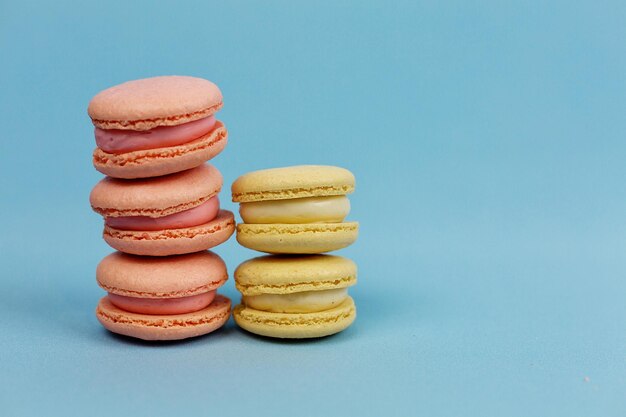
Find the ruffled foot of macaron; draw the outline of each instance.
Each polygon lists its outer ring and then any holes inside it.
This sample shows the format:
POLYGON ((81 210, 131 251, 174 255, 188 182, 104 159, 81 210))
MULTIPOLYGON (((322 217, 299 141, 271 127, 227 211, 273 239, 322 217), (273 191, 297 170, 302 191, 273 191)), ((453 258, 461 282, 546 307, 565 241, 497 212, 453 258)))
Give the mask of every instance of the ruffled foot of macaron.
POLYGON ((228 278, 226 266, 222 259, 214 253, 206 251, 186 255, 167 257, 140 257, 116 252, 104 258, 98 266, 96 274, 98 284, 109 294, 100 300, 96 310, 96 317, 105 328, 115 333, 146 340, 177 340, 207 334, 223 326, 229 318, 231 304, 229 299, 216 293, 217 288, 223 285, 228 278))
POLYGON ((89 196, 92 209, 104 217, 105 223, 103 234, 104 240, 112 247, 122 252, 136 255, 163 256, 183 254, 206 250, 223 243, 234 233, 235 227, 233 212, 220 209, 217 195, 221 189, 223 181, 221 174, 211 164, 205 164, 193 169, 157 178, 128 180, 105 178, 96 185, 89 196))
POLYGON ((235 272, 236 287, 242 294, 242 303, 236 306, 233 312, 236 323, 242 328, 252 333, 264 336, 279 338, 313 338, 331 335, 339 332, 350 326, 356 318, 356 308, 353 300, 348 294, 348 288, 356 283, 357 267, 351 260, 342 257, 327 255, 311 255, 309 256, 264 256, 247 261, 240 265, 235 272))
POLYGON ((93 154, 93 163, 95 168, 106 175, 118 178, 146 178, 178 172, 198 166, 220 153, 227 144, 227 132, 222 122, 215 119, 214 115, 223 105, 222 95, 218 87, 210 81, 189 76, 163 76, 126 82, 100 92, 89 103, 88 112, 95 127, 96 149, 93 154))
POLYGON ((333 251, 349 246, 358 238, 358 223, 344 221, 350 210, 350 203, 346 195, 354 191, 355 179, 351 172, 343 168, 328 166, 306 165, 262 170, 249 173, 238 178, 232 185, 232 201, 240 203, 240 212, 243 222, 237 225, 237 241, 245 247, 263 252, 279 254, 313 254, 333 251))

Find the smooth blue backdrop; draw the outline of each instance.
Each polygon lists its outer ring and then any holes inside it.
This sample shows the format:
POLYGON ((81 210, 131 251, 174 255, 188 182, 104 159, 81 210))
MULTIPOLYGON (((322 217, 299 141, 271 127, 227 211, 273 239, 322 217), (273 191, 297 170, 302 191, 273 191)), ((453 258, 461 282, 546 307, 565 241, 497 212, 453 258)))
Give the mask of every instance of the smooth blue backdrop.
MULTIPOLYGON (((626 7, 624 1, 490 1, 350 2, 236 1, 226 4, 188 0, 183 2, 0 2, 0 286, 0 415, 143 415, 287 415, 562 416, 623 416, 626 412, 626 118, 626 7), (91 167, 92 127, 86 113, 87 102, 100 90, 126 80, 164 74, 187 74, 213 79, 222 89, 226 104, 220 116, 231 132, 228 148, 213 161, 225 177, 224 206, 231 209, 228 186, 239 174, 255 169, 305 163, 335 164, 351 169, 359 180, 350 218, 361 221, 361 236, 356 245, 340 252, 360 264, 359 284, 352 292, 360 312, 356 324, 342 334, 313 342, 283 342, 253 337, 231 323, 217 334, 187 342, 156 345, 113 336, 99 326, 92 312, 103 291, 95 284, 94 267, 110 250, 101 239, 101 219, 89 210, 88 193, 101 176, 91 167)), ((239 262, 256 255, 231 241, 217 249, 233 271, 239 262)), ((223 292, 238 299, 231 279, 223 292)))

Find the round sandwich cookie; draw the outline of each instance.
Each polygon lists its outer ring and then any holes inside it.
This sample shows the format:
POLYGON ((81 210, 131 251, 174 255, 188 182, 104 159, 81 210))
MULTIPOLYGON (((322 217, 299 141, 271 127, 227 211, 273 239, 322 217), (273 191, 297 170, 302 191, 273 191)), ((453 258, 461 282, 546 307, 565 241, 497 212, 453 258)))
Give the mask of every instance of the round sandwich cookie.
POLYGON ((278 255, 255 258, 241 264, 235 271, 236 288, 242 293, 241 304, 234 308, 233 315, 237 324, 247 331, 260 335, 279 338, 313 338, 331 335, 346 329, 356 319, 356 310, 353 299, 348 295, 348 287, 356 284, 357 267, 354 262, 346 258, 331 255, 283 256, 278 255))
POLYGON ((209 164, 205 164, 193 169, 174 174, 148 179, 122 180, 107 177, 100 181, 91 192, 90 201, 93 210, 102 215, 105 221, 103 236, 105 241, 113 248, 123 252, 138 255, 163 256, 196 252, 211 248, 224 242, 233 234, 235 227, 233 212, 220 209, 217 194, 221 190, 223 179, 218 170, 209 164))
POLYGON ((237 239, 240 244, 248 248, 268 253, 299 254, 322 253, 340 249, 350 245, 358 238, 358 222, 344 222, 350 210, 350 203, 346 195, 354 191, 355 179, 352 173, 346 169, 330 166, 306 165, 262 170, 249 173, 238 178, 232 185, 232 201, 240 203, 240 212, 243 222, 237 225, 237 239))
POLYGON ((216 294, 216 289, 225 283, 228 277, 225 263, 219 256, 211 252, 206 251, 192 254, 167 257, 142 257, 116 252, 105 257, 98 266, 96 273, 97 282, 109 294, 100 300, 96 310, 97 318, 105 328, 115 333, 147 340, 177 340, 207 334, 219 328, 226 323, 230 315, 230 299, 216 294))
POLYGON ((162 76, 131 81, 106 89, 93 97, 88 107, 88 113, 95 127, 96 148, 93 154, 93 163, 96 169, 108 176, 120 178, 143 178, 170 174, 195 167, 212 158, 223 150, 227 142, 227 132, 222 122, 215 119, 214 115, 223 105, 222 95, 218 87, 208 80, 186 76, 162 76))

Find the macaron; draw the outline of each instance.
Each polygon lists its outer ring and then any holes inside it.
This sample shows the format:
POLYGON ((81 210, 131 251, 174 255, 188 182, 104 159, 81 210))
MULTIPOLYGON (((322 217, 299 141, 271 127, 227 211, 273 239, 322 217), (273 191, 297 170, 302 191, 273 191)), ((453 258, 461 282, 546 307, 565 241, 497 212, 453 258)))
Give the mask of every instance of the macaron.
POLYGON ((351 244, 358 238, 358 222, 346 222, 345 218, 350 210, 350 203, 346 195, 353 192, 355 187, 355 178, 351 172, 343 168, 331 166, 311 165, 303 165, 254 171, 241 176, 232 185, 232 201, 240 203, 240 212, 243 222, 237 225, 237 240, 243 246, 251 249, 269 253, 298 254, 309 254, 322 253, 343 248, 351 244))
POLYGON ((326 255, 292 256, 281 256, 277 255, 254 258, 243 263, 237 268, 234 274, 237 289, 242 293, 241 303, 234 308, 233 315, 237 324, 247 331, 260 335, 279 338, 312 338, 326 336, 340 332, 352 324, 356 317, 356 308, 353 300, 348 294, 348 287, 356 284, 357 268, 353 261, 343 257, 326 255))
POLYGON ((131 81, 106 89, 93 97, 88 107, 88 113, 95 127, 96 148, 93 154, 94 168, 106 175, 118 178, 143 178, 170 174, 195 167, 212 158, 223 150, 227 142, 227 131, 223 123, 215 119, 214 115, 223 105, 222 94, 218 87, 208 80, 186 76, 163 76, 131 81))
POLYGON ((90 195, 90 202, 93 210, 102 215, 105 221, 103 233, 104 240, 113 248, 123 252, 138 255, 163 256, 196 252, 211 248, 225 241, 233 234, 235 227, 233 212, 220 209, 217 195, 221 189, 223 180, 219 171, 210 164, 205 164, 189 170, 165 176, 147 179, 124 180, 107 177, 96 184, 90 195))
POLYGON ((97 267, 96 276, 98 284, 109 294, 101 299, 96 309, 96 317, 105 328, 115 333, 147 340, 177 340, 207 334, 219 328, 226 323, 230 315, 230 300, 226 297, 216 294, 216 290, 228 279, 226 265, 219 256, 211 252, 206 251, 192 254, 159 258, 134 256, 118 252, 113 253, 104 258, 97 267))

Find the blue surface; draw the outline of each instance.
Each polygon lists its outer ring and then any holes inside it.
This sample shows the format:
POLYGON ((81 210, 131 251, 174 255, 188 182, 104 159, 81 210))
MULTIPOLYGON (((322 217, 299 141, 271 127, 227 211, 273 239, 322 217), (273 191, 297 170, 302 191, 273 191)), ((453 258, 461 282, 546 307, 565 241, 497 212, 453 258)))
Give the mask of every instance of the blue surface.
MULTIPOLYGON (((0 235, 0 415, 171 415, 175 413, 221 415, 623 416, 626 412, 626 164, 626 32, 625 2, 380 2, 232 2, 228 5, 188 1, 159 8, 150 2, 45 2, 0 3, 0 171, 2 231, 0 235), (101 176, 90 166, 93 137, 85 106, 97 91, 126 80, 164 74, 194 74, 215 81, 226 96, 220 117, 230 130, 230 145, 214 162, 229 184, 240 174, 255 169, 304 163, 334 164, 352 169, 358 180, 351 217, 363 225, 358 243, 340 253, 360 264, 359 284, 352 292, 360 313, 355 325, 341 335, 311 342, 282 342, 254 337, 229 324, 217 334, 187 342, 154 345, 114 336, 101 329, 92 312, 103 293, 94 281, 95 266, 110 250, 100 238, 102 220, 89 210, 88 193, 101 176)), ((217 249, 231 269, 254 254, 232 240, 217 249)), ((223 292, 238 299, 231 279, 223 292)), ((221 198, 227 208, 236 209, 225 190, 221 198)))

